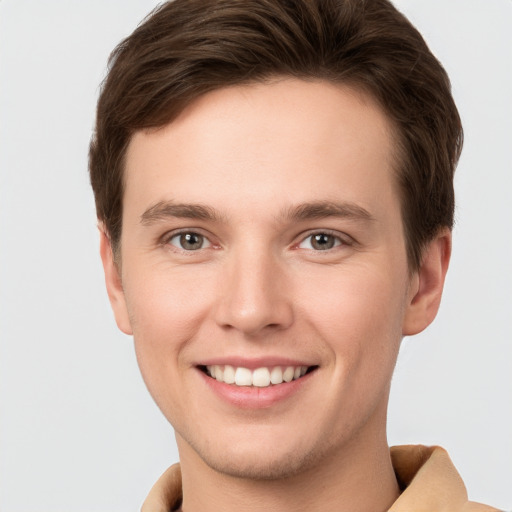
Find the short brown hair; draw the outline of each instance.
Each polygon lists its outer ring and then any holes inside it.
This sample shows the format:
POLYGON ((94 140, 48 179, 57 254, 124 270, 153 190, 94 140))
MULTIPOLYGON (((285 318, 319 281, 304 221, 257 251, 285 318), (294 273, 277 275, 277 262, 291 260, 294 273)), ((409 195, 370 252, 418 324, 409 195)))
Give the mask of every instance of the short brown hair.
POLYGON ((124 154, 133 134, 138 130, 163 126, 172 121, 186 106, 205 93, 228 86, 264 81, 277 76, 324 80, 351 85, 365 91, 378 101, 396 127, 398 166, 397 173, 409 265, 413 270, 419 267, 423 247, 443 227, 452 227, 454 211, 453 173, 462 148, 462 129, 446 72, 430 51, 418 31, 386 0, 174 0, 155 9, 131 35, 119 44, 110 56, 108 74, 104 82, 98 103, 96 129, 90 145, 89 166, 91 181, 95 196, 98 219, 103 222, 115 252, 119 246, 122 224, 124 154))

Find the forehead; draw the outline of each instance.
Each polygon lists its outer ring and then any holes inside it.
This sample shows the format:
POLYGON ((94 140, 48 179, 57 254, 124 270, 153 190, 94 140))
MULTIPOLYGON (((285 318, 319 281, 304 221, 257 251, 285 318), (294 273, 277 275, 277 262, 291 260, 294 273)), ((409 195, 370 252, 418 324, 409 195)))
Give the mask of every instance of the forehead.
POLYGON ((127 150, 124 203, 141 213, 153 202, 177 199, 181 202, 204 203, 220 208, 243 207, 260 203, 285 208, 286 202, 299 203, 314 200, 351 201, 367 209, 389 208, 399 201, 395 193, 393 132, 391 123, 380 107, 368 96, 349 87, 318 81, 284 79, 268 83, 224 88, 205 95, 187 107, 178 118, 164 128, 137 132, 133 137, 127 150))

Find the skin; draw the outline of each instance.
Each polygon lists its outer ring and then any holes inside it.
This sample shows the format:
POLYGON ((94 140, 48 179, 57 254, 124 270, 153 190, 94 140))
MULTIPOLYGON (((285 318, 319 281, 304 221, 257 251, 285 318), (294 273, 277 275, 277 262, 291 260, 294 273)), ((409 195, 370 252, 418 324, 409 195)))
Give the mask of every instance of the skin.
POLYGON ((102 234, 101 250, 108 291, 119 329, 133 335, 140 369, 153 398, 175 429, 183 475, 184 507, 187 512, 217 510, 264 510, 385 511, 399 494, 386 441, 386 412, 391 377, 402 337, 421 331, 436 317, 450 254, 450 231, 444 230, 427 246, 420 270, 409 272, 396 183, 392 126, 384 113, 371 99, 347 87, 327 83, 284 79, 262 84, 230 88, 209 93, 188 107, 176 120, 161 129, 135 133, 127 152, 120 266, 114 262, 107 234, 102 234), (316 368, 291 395, 261 407, 240 407, 214 393, 197 365, 210 361, 222 362, 228 357, 263 363, 271 358, 289 358, 316 368), (181 247, 179 230, 200 234, 203 242, 196 251, 181 247), (310 236, 324 232, 332 247, 321 251, 310 236), (176 209, 176 205, 201 205, 210 216, 198 218, 197 208, 176 209), (319 204, 316 215, 302 205, 319 204), (331 215, 334 202, 344 215, 331 215))

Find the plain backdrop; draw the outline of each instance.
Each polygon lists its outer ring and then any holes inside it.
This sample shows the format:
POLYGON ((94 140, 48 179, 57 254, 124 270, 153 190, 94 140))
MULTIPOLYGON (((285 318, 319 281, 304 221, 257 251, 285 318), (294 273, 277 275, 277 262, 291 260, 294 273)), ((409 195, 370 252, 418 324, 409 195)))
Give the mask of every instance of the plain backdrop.
MULTIPOLYGON (((0 0, 0 512, 55 512, 136 511, 159 474, 178 458, 172 430, 153 403, 139 376, 131 339, 117 332, 104 289, 93 201, 87 174, 87 155, 99 85, 103 77, 109 52, 157 3, 149 0, 0 0)), ((512 510, 512 335, 509 329, 512 315, 512 0, 402 0, 395 2, 412 20, 449 72, 465 129, 465 149, 456 175, 457 207, 453 257, 441 310, 435 323, 422 335, 405 340, 393 383, 389 425, 389 444, 420 443, 446 446, 466 483, 472 499, 512 510)))

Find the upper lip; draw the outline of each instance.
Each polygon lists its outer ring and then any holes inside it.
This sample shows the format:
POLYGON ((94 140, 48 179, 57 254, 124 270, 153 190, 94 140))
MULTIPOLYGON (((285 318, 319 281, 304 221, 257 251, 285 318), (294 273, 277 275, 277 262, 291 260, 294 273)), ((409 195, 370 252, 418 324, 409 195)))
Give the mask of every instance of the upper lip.
POLYGON ((251 358, 233 356, 221 357, 219 356, 202 360, 195 365, 198 366, 229 365, 235 367, 241 367, 253 370, 264 367, 270 368, 279 366, 284 367, 292 366, 296 367, 301 366, 315 366, 317 365, 309 361, 286 357, 274 356, 251 358))

